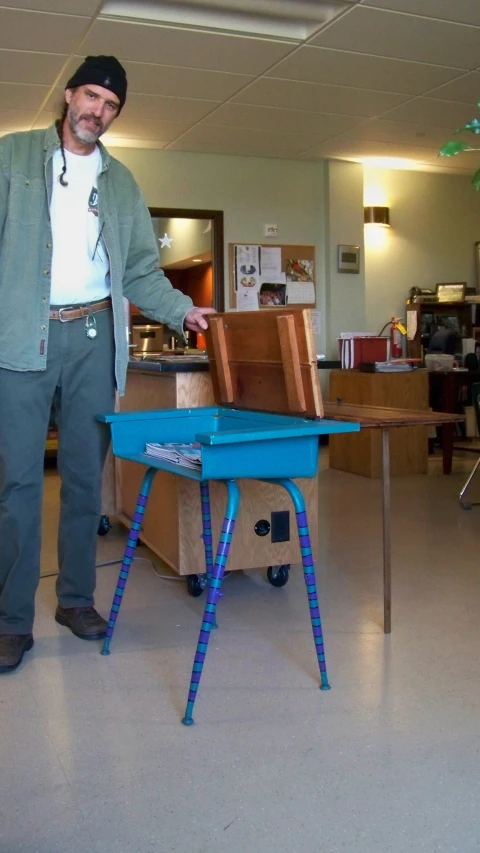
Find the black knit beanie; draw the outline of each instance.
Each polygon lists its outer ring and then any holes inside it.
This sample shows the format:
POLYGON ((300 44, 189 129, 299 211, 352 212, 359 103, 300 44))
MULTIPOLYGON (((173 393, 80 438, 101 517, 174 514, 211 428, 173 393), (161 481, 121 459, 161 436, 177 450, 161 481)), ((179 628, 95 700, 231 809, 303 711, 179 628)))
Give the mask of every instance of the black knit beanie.
POLYGON ((66 89, 73 88, 83 85, 97 85, 109 90, 115 94, 120 99, 119 114, 126 101, 127 85, 127 79, 125 70, 116 57, 112 56, 98 55, 100 56, 87 56, 84 61, 69 80, 65 87, 66 89))

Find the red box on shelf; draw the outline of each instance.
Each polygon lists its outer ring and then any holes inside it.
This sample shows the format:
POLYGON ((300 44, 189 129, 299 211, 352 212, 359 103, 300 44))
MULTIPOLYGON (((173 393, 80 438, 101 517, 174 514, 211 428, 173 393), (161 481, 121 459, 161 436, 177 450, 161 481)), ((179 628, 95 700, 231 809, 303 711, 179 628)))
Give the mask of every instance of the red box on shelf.
POLYGON ((390 344, 390 339, 387 337, 383 337, 364 335, 352 335, 348 337, 339 338, 339 355, 343 369, 351 369, 358 368, 361 362, 381 362, 389 360, 390 344))

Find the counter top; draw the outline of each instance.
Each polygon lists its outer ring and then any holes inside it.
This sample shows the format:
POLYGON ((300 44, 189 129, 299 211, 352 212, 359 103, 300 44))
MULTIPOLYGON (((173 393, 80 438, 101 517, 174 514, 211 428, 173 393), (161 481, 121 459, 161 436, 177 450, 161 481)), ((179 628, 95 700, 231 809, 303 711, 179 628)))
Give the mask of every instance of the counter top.
POLYGON ((182 356, 175 358, 170 358, 166 357, 158 360, 143 360, 131 359, 128 364, 128 369, 130 370, 153 373, 176 373, 205 372, 209 370, 209 360, 196 357, 182 356))
MULTIPOLYGON (((138 371, 153 373, 173 373, 204 372, 209 370, 209 360, 193 356, 179 356, 175 358, 168 357, 152 360, 131 359, 128 364, 128 369, 138 371)), ((318 369, 332 369, 340 366, 340 362, 334 361, 328 361, 320 358, 317 362, 318 369)))

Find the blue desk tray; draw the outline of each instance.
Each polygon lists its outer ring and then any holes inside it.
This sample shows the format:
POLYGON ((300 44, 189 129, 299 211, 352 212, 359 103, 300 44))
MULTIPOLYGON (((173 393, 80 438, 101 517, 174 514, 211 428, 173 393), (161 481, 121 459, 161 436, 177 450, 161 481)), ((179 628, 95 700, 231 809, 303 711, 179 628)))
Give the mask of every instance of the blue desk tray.
POLYGON ((156 410, 152 411, 99 415, 98 420, 110 424, 113 450, 115 456, 200 481, 239 478, 298 478, 316 476, 318 461, 318 435, 359 431, 359 424, 325 419, 315 419, 214 406, 201 408, 156 410), (150 442, 200 443, 203 469, 197 471, 145 454, 145 445, 150 442))

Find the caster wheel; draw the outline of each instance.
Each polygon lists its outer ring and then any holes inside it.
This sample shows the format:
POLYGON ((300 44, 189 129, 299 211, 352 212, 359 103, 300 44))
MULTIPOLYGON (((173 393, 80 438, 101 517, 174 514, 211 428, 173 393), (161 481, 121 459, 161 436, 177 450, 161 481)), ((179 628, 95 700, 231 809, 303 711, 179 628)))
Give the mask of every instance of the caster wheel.
POLYGON ((472 508, 472 503, 468 502, 461 502, 461 507, 465 510, 471 510, 472 508))
POLYGON ((275 587, 283 587, 288 582, 289 576, 289 572, 290 564, 283 564, 285 565, 273 566, 269 566, 267 570, 267 578, 270 584, 275 587))
POLYGON ((110 521, 108 516, 102 514, 99 524, 97 532, 98 536, 103 536, 107 534, 111 527, 110 521))
POLYGON ((187 576, 186 577, 188 592, 190 596, 195 597, 199 597, 202 593, 205 585, 200 578, 196 574, 192 574, 187 576))

